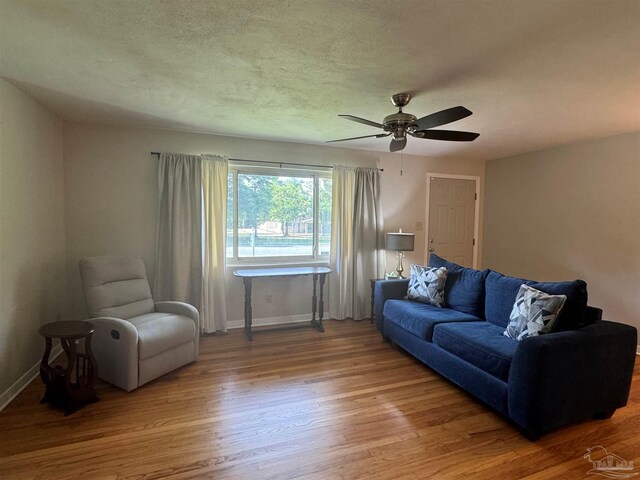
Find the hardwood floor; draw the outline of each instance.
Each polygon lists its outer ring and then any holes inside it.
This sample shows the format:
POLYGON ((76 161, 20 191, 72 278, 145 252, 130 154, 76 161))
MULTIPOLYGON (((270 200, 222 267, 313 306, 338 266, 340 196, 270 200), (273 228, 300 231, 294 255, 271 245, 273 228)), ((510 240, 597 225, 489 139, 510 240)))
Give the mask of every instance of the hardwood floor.
POLYGON ((369 322, 326 322, 324 335, 311 329, 258 334, 250 344, 237 329, 227 335, 202 338, 200 360, 129 393, 102 383, 97 388, 101 400, 65 418, 61 412, 39 403, 44 391, 38 378, 0 414, 0 479, 156 479, 160 478, 271 479, 460 479, 585 479, 591 466, 583 457, 588 447, 598 445, 640 465, 640 362, 637 362, 629 405, 617 411, 612 419, 585 423, 553 433, 532 444, 507 422, 407 354, 383 341, 369 322))

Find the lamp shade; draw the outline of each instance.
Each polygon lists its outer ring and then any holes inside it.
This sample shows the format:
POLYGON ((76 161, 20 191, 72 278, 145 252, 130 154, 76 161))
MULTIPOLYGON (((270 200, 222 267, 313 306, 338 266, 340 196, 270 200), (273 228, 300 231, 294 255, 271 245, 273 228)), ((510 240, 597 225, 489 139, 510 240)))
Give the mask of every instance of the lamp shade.
POLYGON ((386 233, 386 249, 394 251, 414 251, 414 233, 406 233, 394 232, 392 233, 386 233))

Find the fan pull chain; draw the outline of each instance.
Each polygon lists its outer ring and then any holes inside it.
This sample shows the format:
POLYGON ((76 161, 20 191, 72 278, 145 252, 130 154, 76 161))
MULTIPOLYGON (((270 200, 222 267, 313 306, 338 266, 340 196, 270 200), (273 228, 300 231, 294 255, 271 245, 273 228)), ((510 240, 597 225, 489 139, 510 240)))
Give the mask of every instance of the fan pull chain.
POLYGON ((403 154, 401 151, 401 161, 400 172, 400 176, 404 175, 403 174, 403 154))

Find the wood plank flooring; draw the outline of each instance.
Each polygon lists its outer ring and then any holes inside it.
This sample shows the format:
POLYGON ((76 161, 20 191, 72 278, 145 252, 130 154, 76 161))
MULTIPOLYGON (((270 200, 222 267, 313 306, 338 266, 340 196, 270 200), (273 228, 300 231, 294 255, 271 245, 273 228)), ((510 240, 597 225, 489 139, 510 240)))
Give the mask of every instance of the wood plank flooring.
POLYGON ((601 445, 640 467, 640 365, 637 361, 630 403, 608 420, 590 422, 567 428, 531 444, 502 418, 399 349, 384 342, 370 323, 326 321, 326 334, 309 329, 257 334, 251 344, 238 329, 226 335, 202 338, 200 360, 129 393, 103 383, 98 384, 99 401, 65 418, 61 412, 39 403, 45 388, 37 379, 0 414, 0 478, 7 479, 245 479, 456 479, 585 479, 591 466, 583 457, 587 447, 601 445))

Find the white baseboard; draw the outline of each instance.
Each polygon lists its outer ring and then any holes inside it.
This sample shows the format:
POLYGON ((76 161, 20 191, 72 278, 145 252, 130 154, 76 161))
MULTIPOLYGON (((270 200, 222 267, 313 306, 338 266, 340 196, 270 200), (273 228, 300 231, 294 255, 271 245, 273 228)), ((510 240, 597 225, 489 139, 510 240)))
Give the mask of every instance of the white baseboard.
MULTIPOLYGON (((0 396, 0 411, 10 404, 12 400, 16 398, 39 374, 41 361, 39 361, 4 392, 0 396)), ((49 359, 54 359, 63 352, 61 345, 59 344, 52 349, 49 359)))
MULTIPOLYGON (((277 317, 269 317, 252 319, 252 327, 287 324, 291 323, 310 322, 310 314, 302 314, 300 315, 296 315, 277 317)), ((229 329, 244 328, 244 318, 239 320, 232 320, 227 322, 227 328, 229 329)))

